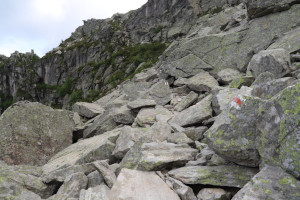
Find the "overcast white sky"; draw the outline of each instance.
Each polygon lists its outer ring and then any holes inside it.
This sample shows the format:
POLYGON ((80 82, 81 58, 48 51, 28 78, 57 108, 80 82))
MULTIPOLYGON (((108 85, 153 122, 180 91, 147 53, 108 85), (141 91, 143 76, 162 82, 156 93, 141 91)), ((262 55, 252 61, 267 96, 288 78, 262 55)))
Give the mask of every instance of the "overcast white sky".
POLYGON ((59 45, 61 41, 67 39, 77 27, 83 24, 82 20, 86 20, 91 18, 102 19, 110 17, 117 12, 121 13, 125 13, 131 10, 137 9, 147 2, 147 0, 0 0, 0 53, 8 56, 16 50, 23 53, 29 52, 34 48, 35 53, 41 56, 59 45))

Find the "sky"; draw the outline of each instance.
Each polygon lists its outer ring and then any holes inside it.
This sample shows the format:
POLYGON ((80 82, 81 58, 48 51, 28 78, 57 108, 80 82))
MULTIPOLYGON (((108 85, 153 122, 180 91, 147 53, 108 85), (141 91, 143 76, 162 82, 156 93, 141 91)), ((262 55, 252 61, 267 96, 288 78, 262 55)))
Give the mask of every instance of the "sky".
POLYGON ((67 39, 77 27, 83 25, 83 20, 94 18, 97 19, 103 19, 111 17, 114 13, 125 13, 131 10, 134 10, 140 7, 148 1, 146 0, 0 0, 0 6, 1 10, 0 15, 0 54, 8 56, 16 50, 23 53, 30 52, 32 48, 38 56, 42 57, 46 53, 59 45, 61 41, 67 39))

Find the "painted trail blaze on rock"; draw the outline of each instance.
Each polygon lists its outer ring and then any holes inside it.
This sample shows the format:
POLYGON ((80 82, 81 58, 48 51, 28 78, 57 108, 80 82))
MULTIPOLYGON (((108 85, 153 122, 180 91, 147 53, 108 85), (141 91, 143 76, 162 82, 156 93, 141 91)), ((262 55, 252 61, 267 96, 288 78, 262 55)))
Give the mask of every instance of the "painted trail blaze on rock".
POLYGON ((232 109, 232 107, 233 107, 238 110, 240 110, 242 106, 242 105, 245 100, 240 94, 238 97, 234 98, 234 99, 231 103, 230 105, 232 109))

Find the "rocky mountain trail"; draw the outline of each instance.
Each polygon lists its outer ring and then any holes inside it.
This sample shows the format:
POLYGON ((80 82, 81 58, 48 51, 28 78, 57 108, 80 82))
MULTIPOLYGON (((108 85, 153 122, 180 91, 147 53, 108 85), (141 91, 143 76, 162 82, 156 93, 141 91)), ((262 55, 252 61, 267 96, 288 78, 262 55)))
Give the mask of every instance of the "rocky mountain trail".
MULTIPOLYGON (((155 40, 154 32, 138 32, 142 29, 150 30, 159 25, 158 18, 162 17, 160 24, 173 19, 172 25, 164 27, 160 30, 162 34, 166 31, 177 38, 162 54, 152 67, 133 73, 131 79, 120 81, 116 87, 91 103, 81 99, 73 104, 72 111, 56 109, 35 102, 19 101, 4 111, 0 118, 0 160, 0 198, 7 199, 107 200, 128 199, 164 199, 201 200, 234 199, 238 200, 255 199, 300 199, 299 188, 300 168, 299 163, 300 155, 299 130, 300 124, 300 82, 297 74, 300 48, 298 41, 300 37, 300 17, 298 1, 266 1, 262 4, 252 1, 203 1, 199 4, 194 1, 174 1, 172 5, 167 1, 150 1, 140 9, 124 15, 116 14, 112 19, 87 21, 73 33, 70 40, 65 42, 54 54, 42 59, 58 59, 62 55, 74 56, 67 51, 63 53, 64 48, 69 48, 81 41, 84 34, 102 39, 111 35, 107 32, 110 28, 114 28, 113 39, 119 33, 119 39, 125 39, 120 28, 126 28, 131 39, 138 43, 151 36, 155 40), (188 27, 182 23, 194 19, 196 23, 188 27), (167 8, 167 14, 162 14, 163 8, 167 8), (99 31, 92 34, 96 27, 99 31), (162 6, 152 10, 156 6, 162 6)), ((56 91, 76 89, 81 80, 75 83, 62 84, 56 91)), ((87 52, 96 47, 93 46, 79 46, 87 52)), ((72 51, 83 56, 75 47, 72 51)), ((114 56, 116 64, 119 56, 114 56)), ((82 73, 89 67, 84 66, 82 73)), ((100 44, 96 48, 103 48, 100 44)), ((52 89, 47 86, 45 90, 52 89)))

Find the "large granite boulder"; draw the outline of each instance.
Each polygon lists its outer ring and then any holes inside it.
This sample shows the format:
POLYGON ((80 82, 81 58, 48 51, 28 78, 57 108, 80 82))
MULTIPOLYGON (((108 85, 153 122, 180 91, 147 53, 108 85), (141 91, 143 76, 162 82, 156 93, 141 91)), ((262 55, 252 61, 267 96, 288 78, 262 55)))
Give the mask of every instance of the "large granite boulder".
POLYGON ((194 159, 198 151, 189 147, 189 146, 185 144, 161 143, 157 143, 153 142, 149 143, 145 143, 141 142, 143 144, 136 143, 135 146, 130 149, 120 163, 122 168, 136 169, 146 171, 160 170, 168 167, 183 166, 187 162, 194 159))
POLYGON ((216 117, 215 122, 211 128, 204 134, 206 134, 209 146, 218 154, 230 161, 237 163, 237 164, 254 167, 258 166, 260 162, 260 157, 258 152, 256 148, 256 143, 257 132, 256 127, 258 112, 258 108, 261 101, 260 99, 249 96, 237 96, 231 103, 229 107, 218 116, 216 117))
POLYGON ((247 183, 233 198, 233 200, 251 200, 272 199, 276 200, 283 199, 296 200, 300 198, 300 181, 299 181, 289 174, 283 171, 281 168, 268 166, 264 168, 247 183))
POLYGON ((208 96, 195 105, 190 107, 175 115, 169 122, 171 124, 176 124, 180 126, 190 126, 196 124, 198 124, 205 120, 210 118, 212 116, 212 112, 211 103, 212 95, 210 95, 208 96))
POLYGON ((254 168, 250 168, 231 165, 233 166, 222 165, 224 166, 194 166, 184 167, 172 170, 167 173, 174 178, 181 181, 186 184, 190 185, 191 184, 212 185, 217 186, 221 186, 236 187, 241 188, 259 171, 254 168))
POLYGON ((157 175, 153 172, 145 172, 133 170, 126 169, 122 169, 117 179, 117 181, 113 187, 108 193, 106 197, 109 200, 123 199, 140 200, 140 199, 147 200, 166 200, 164 199, 181 200, 176 193, 168 187, 168 185, 157 175))
POLYGON ((82 140, 72 145, 58 153, 53 157, 51 159, 48 163, 43 166, 43 170, 44 174, 46 174, 58 169, 69 165, 73 165, 86 163, 95 161, 100 160, 110 159, 113 151, 115 147, 115 143, 120 133, 120 129, 117 129, 110 132, 107 132, 101 135, 95 136, 94 137, 82 140))
POLYGON ((291 63, 289 54, 286 50, 282 49, 271 49, 273 50, 268 50, 260 51, 258 54, 254 55, 249 64, 247 70, 249 72, 255 77, 257 77, 262 73, 267 71, 273 73, 275 77, 276 78, 280 78, 290 72, 290 67, 291 63))
POLYGON ((264 164, 277 165, 281 167, 289 173, 298 178, 300 177, 300 165, 299 161, 300 157, 300 145, 299 141, 300 131, 300 98, 299 100, 300 92, 300 84, 289 86, 279 94, 259 107, 259 114, 257 122, 258 136, 256 140, 256 146, 264 164))
POLYGON ((60 151, 72 144, 72 135, 73 121, 70 119, 68 111, 59 110, 55 110, 50 107, 37 103, 23 101, 15 104, 8 108, 0 117, 0 158, 9 164, 14 164, 43 165, 53 156, 60 151))

